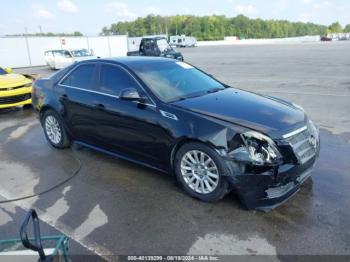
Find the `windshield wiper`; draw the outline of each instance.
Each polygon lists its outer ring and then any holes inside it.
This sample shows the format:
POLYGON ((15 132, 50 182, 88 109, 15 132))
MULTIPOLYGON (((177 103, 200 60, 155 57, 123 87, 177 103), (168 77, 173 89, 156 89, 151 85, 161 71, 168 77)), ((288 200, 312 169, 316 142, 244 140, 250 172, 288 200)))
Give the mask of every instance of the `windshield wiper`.
POLYGON ((213 88, 206 91, 201 92, 182 96, 177 97, 170 101, 169 101, 170 103, 173 102, 184 100, 188 99, 202 96, 207 94, 212 93, 218 92, 223 90, 226 88, 220 87, 216 88, 213 88))
POLYGON ((199 93, 195 94, 191 94, 177 97, 174 99, 168 102, 174 102, 188 99, 203 96, 201 95, 205 95, 202 92, 201 93, 197 94, 199 93))
POLYGON ((226 88, 219 87, 217 88, 215 88, 207 90, 207 93, 213 93, 221 91, 225 89, 226 88))

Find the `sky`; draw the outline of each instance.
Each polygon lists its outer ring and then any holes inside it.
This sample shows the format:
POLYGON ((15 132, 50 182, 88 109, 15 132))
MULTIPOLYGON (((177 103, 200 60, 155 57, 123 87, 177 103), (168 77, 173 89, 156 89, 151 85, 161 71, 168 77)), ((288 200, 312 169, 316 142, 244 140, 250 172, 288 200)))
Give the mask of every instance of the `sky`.
POLYGON ((70 32, 79 31, 87 35, 97 35, 103 27, 119 21, 129 21, 139 17, 143 17, 150 13, 162 15, 191 14, 196 15, 225 15, 231 17, 242 14, 252 18, 273 19, 284 19, 292 21, 312 22, 327 25, 338 20, 344 26, 350 23, 350 0, 149 0, 145 1, 139 0, 57 0, 14 0, 0 2, 0 35, 11 34, 20 34, 26 31, 30 33, 45 32, 70 32))

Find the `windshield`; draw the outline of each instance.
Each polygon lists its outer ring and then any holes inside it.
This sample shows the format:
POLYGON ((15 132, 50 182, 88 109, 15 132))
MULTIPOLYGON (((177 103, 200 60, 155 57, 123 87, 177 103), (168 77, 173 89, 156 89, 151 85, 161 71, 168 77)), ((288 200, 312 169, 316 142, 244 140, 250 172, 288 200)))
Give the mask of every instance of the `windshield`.
POLYGON ((4 70, 5 69, 0 68, 0 75, 4 75, 8 73, 4 70))
POLYGON ((72 50, 71 52, 74 57, 82 57, 91 56, 91 55, 88 50, 84 49, 80 49, 82 50, 72 50))
POLYGON ((133 65, 133 69, 138 76, 145 82, 154 94, 164 102, 171 102, 192 97, 204 95, 208 93, 217 91, 225 88, 222 84, 202 72, 183 62, 179 62, 169 61, 170 62, 139 64, 133 65))
POLYGON ((159 39, 158 41, 157 39, 157 44, 159 48, 160 51, 163 52, 167 50, 170 50, 171 48, 166 39, 159 39))

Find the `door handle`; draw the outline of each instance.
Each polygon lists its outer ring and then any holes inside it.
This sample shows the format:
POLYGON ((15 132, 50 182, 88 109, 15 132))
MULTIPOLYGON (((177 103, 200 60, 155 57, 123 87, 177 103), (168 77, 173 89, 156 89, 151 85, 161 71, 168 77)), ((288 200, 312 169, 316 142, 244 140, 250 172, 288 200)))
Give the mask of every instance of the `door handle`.
POLYGON ((106 107, 102 104, 98 103, 99 104, 95 104, 95 108, 97 108, 99 110, 104 110, 105 108, 106 107))
POLYGON ((63 101, 67 101, 68 100, 68 96, 65 94, 64 94, 60 96, 60 100, 63 101))

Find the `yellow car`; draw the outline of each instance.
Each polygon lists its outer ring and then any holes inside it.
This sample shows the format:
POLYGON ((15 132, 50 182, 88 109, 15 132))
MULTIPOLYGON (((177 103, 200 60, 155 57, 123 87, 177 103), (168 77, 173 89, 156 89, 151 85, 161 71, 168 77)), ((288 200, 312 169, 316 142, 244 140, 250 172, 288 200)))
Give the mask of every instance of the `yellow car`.
POLYGON ((32 83, 34 78, 30 76, 12 73, 12 69, 8 68, 0 68, 0 109, 7 108, 24 105, 31 105, 31 97, 32 83))

